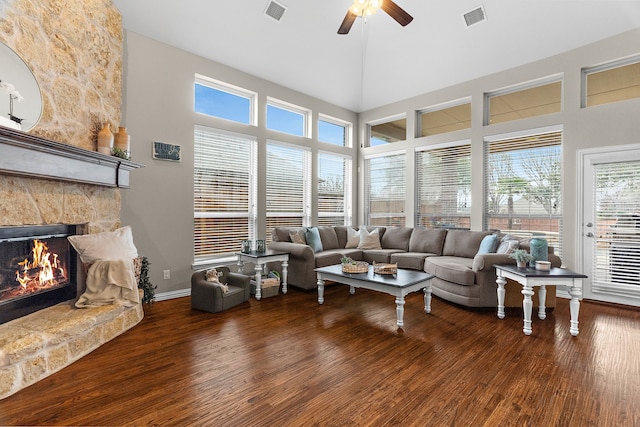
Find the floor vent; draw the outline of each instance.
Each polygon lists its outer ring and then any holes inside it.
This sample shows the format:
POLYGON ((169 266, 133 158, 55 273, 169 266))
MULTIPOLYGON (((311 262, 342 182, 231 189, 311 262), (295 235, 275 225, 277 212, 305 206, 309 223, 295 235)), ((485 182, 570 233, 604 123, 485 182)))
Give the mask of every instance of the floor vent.
POLYGON ((463 17, 465 21, 467 28, 473 25, 486 20, 486 16, 483 5, 476 8, 464 14, 463 17))
POLYGON ((275 1, 271 0, 268 4, 265 13, 268 16, 276 20, 276 21, 280 21, 286 10, 285 6, 275 1))

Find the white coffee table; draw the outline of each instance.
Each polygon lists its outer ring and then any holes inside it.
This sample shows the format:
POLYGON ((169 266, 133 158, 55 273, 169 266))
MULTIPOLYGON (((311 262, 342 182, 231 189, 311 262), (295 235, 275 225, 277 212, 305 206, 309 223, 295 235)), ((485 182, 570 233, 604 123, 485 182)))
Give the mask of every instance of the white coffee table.
POLYGON ((432 288, 431 280, 434 276, 423 271, 399 269, 395 275, 382 275, 373 273, 373 267, 369 266, 368 273, 343 273, 341 264, 314 269, 317 273, 318 297, 318 304, 324 304, 324 281, 328 280, 349 285, 351 294, 355 294, 355 288, 363 288, 389 294, 395 296, 397 318, 396 323, 399 328, 403 327, 405 296, 412 292, 423 290, 424 294, 424 313, 430 313, 431 309, 432 288))

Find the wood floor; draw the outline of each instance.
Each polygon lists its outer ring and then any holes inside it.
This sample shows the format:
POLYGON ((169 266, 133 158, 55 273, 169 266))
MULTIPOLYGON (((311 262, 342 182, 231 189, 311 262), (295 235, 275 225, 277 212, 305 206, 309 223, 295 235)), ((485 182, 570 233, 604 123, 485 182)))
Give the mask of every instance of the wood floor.
POLYGON ((291 289, 288 294, 251 302, 218 315, 191 310, 189 297, 159 302, 144 310, 146 317, 139 325, 56 374, 0 402, 0 425, 188 426, 494 426, 640 426, 640 310, 584 301, 581 307, 579 337, 569 335, 569 304, 563 298, 543 322, 534 315, 532 336, 523 335, 521 310, 508 308, 505 320, 498 320, 494 310, 468 310, 434 298, 431 314, 424 314, 421 293, 411 294, 407 299, 404 330, 396 329, 394 297, 361 289, 351 297, 345 285, 327 286, 324 306, 317 305, 316 294, 291 289))

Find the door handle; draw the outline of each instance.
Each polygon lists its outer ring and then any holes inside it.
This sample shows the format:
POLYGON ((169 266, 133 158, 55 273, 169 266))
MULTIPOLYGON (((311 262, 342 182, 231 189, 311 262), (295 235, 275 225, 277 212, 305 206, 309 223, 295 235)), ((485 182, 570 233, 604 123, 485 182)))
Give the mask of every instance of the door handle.
POLYGON ((590 222, 589 222, 584 226, 589 227, 593 227, 593 224, 590 222))
POLYGON ((586 237, 594 237, 594 234, 592 232, 588 232, 587 234, 586 232, 586 237))

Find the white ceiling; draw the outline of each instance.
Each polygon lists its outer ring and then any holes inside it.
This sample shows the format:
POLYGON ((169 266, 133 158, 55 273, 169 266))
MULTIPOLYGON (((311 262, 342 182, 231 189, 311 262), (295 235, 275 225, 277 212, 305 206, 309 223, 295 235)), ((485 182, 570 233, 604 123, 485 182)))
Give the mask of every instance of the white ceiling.
POLYGON ((270 0, 187 0, 179 2, 164 0, 113 0, 123 15, 123 24, 126 29, 357 112, 363 111, 551 56, 640 26, 640 0, 394 0, 415 19, 404 28, 382 11, 364 21, 359 17, 348 35, 338 35, 337 30, 353 0, 276 0, 288 8, 279 22, 264 14, 270 0), (487 20, 467 28, 462 14, 484 5, 487 20), (360 83, 364 59, 364 84, 360 83))

